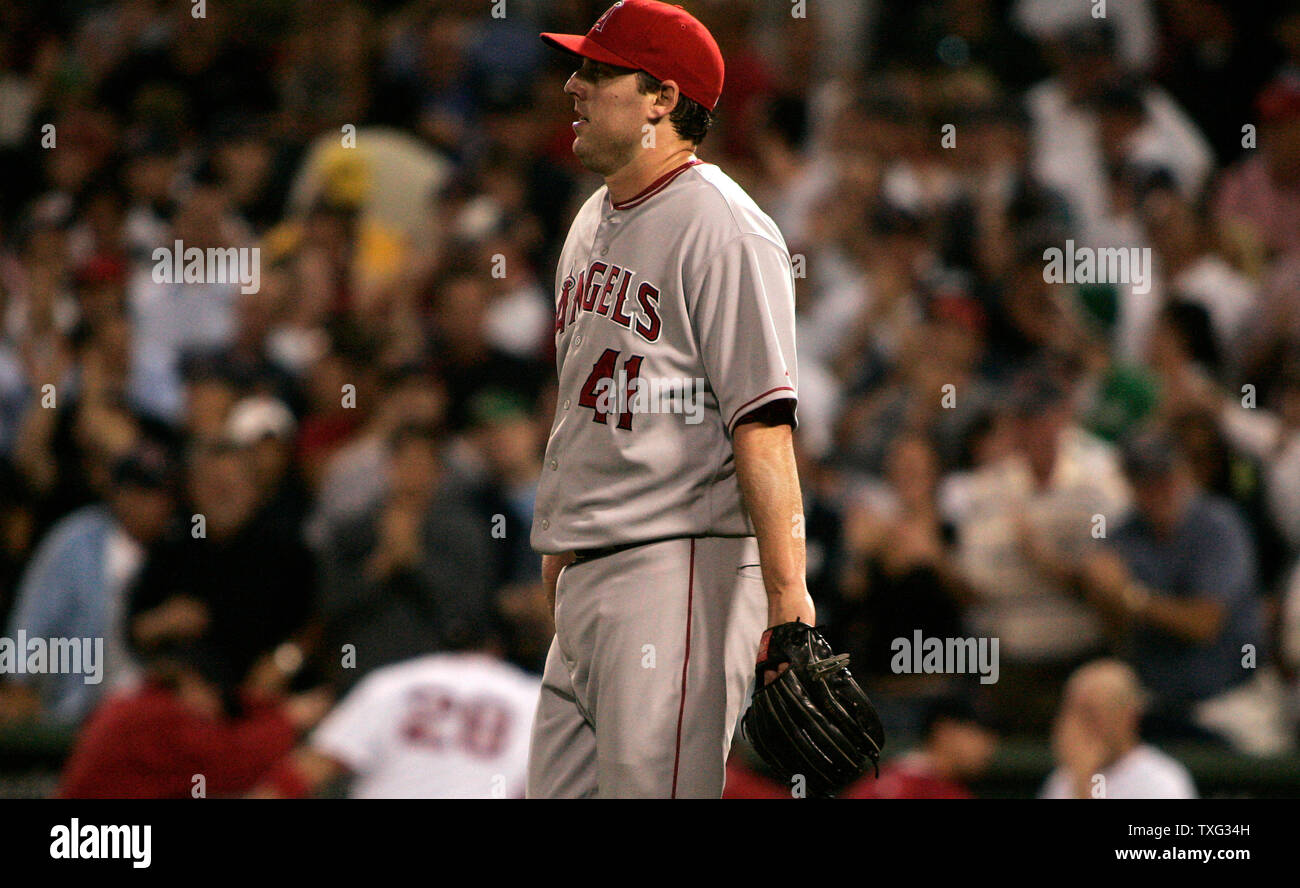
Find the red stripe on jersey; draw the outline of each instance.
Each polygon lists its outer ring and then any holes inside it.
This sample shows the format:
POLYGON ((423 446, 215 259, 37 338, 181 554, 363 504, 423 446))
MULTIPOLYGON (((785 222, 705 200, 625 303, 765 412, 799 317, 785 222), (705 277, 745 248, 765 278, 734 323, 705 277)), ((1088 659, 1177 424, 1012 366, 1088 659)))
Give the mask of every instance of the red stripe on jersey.
POLYGON ((692 159, 663 175, 641 192, 624 202, 615 202, 611 200, 612 207, 617 210, 626 210, 639 205, 664 189, 678 176, 692 166, 704 163, 697 159, 692 159))
POLYGON ((688 576, 688 592, 685 646, 681 683, 682 689, 677 724, 671 797, 676 798, 683 723, 687 692, 687 673, 689 661, 693 602, 693 581, 696 540, 690 539, 690 558, 688 576))
POLYGON ((731 420, 728 425, 729 429, 733 427, 736 420, 746 408, 765 397, 775 392, 782 391, 794 391, 793 387, 789 386, 780 386, 771 389, 751 399, 737 408, 733 415, 731 420))

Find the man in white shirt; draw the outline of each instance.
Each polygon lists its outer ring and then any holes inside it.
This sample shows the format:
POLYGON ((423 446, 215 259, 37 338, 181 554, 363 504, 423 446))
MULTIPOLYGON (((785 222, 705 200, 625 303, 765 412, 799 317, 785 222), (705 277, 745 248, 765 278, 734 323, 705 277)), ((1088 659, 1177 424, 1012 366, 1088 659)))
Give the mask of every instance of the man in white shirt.
POLYGON ((320 723, 305 746, 280 765, 254 795, 288 797, 312 794, 338 778, 350 777, 349 798, 523 798, 529 744, 540 679, 482 649, 426 655, 379 669, 366 676, 320 723))
POLYGON ((1183 765, 1155 747, 1142 742, 1138 730, 1144 695, 1134 671, 1127 665, 1109 658, 1091 662, 1075 672, 1067 685, 1053 736, 1053 747, 1058 764, 1041 791, 1040 798, 1187 799, 1198 797, 1191 775, 1183 765))
POLYGON ((1014 452, 971 473, 950 476, 939 491, 943 514, 956 530, 956 561, 976 595, 967 612, 973 635, 1000 639, 1001 675, 993 701, 996 716, 1014 731, 1045 731, 1052 718, 1057 695, 1071 669, 1103 650, 1105 628, 1096 613, 1074 595, 1067 576, 1106 526, 1115 526, 1129 509, 1130 495, 1113 448, 1076 425, 1071 393, 1044 371, 1028 371, 1013 382, 1010 392, 1014 452))
POLYGON ((1024 101, 1032 119, 1031 167, 1038 180, 1065 196, 1072 210, 1074 235, 1081 243, 1095 247, 1129 245, 1131 234, 1116 214, 1119 209, 1112 200, 1110 167, 1117 161, 1147 169, 1164 168, 1169 170, 1184 197, 1195 200, 1213 172, 1213 152, 1204 135, 1177 102, 1158 84, 1143 80, 1126 80, 1114 52, 1112 35, 1104 28, 1087 27, 1070 31, 1056 56, 1058 73, 1028 89, 1024 101), (1135 112, 1128 127, 1105 126, 1099 106, 1115 98, 1109 94, 1122 84, 1130 93, 1135 112))

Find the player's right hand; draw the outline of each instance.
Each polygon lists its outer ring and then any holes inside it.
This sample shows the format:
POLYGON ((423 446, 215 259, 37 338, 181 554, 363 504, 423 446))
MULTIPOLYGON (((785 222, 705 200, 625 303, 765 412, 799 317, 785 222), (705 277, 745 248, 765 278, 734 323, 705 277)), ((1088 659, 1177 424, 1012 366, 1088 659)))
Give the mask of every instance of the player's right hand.
MULTIPOLYGON (((810 595, 805 588, 801 593, 769 594, 768 600, 769 608, 768 630, 785 623, 799 622, 812 626, 816 625, 816 616, 815 607, 810 595)), ((768 685, 789 667, 789 663, 782 663, 775 669, 764 670, 764 683, 768 685)))
POLYGON ((572 551, 555 555, 543 554, 542 559, 542 576, 549 606, 553 615, 555 609, 556 589, 559 576, 564 567, 571 563, 576 556, 572 551))

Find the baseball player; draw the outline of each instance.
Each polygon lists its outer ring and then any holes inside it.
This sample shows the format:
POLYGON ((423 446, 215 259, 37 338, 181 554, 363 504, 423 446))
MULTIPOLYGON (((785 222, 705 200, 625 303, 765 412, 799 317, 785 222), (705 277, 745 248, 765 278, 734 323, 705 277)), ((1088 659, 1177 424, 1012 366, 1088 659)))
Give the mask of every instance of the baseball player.
MULTIPOLYGON (((606 182, 580 208, 564 245, 556 276, 555 330, 559 389, 536 501, 531 543, 540 552, 556 623, 534 724, 528 782, 529 797, 720 797, 734 725, 743 709, 765 628, 794 621, 815 624, 814 607, 806 588, 801 499, 792 444, 796 391, 793 273, 787 248, 776 226, 723 171, 695 156, 723 88, 724 60, 707 28, 681 8, 651 0, 620 0, 584 35, 542 34, 543 40, 582 59, 563 89, 575 104, 574 154, 606 182)), ((784 667, 762 673, 771 682, 784 667)))
POLYGON ((537 678, 481 649, 426 655, 379 669, 364 678, 315 729, 307 744, 279 766, 255 796, 303 796, 344 775, 351 776, 350 798, 522 798, 530 733, 538 691, 537 678))

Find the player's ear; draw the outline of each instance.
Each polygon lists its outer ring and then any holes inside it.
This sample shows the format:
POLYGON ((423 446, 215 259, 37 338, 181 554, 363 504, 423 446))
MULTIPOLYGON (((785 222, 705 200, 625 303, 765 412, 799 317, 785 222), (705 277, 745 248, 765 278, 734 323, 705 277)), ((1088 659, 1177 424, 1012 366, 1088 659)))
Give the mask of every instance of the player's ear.
POLYGON ((680 101, 680 92, 677 84, 671 80, 666 80, 661 83, 655 96, 652 108, 656 116, 654 121, 655 123, 671 114, 680 101))

